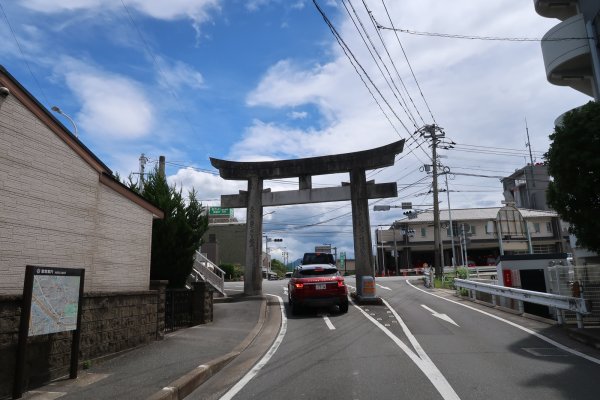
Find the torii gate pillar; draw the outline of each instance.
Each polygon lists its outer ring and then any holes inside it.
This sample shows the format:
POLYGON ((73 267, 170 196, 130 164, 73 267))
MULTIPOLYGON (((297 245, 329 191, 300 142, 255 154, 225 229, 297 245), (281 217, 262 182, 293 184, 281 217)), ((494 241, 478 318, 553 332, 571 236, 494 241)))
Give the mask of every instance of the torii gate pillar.
POLYGON ((248 179, 248 204, 246 216, 247 225, 246 234, 246 248, 244 272, 244 293, 248 295, 262 294, 262 226, 263 208, 262 203, 263 181, 260 177, 254 176, 248 179))
POLYGON ((365 170, 353 169, 350 173, 350 186, 354 245, 356 276, 357 295, 362 296, 362 276, 373 276, 373 254, 371 248, 372 241, 371 237, 370 220, 369 216, 367 187, 365 170))

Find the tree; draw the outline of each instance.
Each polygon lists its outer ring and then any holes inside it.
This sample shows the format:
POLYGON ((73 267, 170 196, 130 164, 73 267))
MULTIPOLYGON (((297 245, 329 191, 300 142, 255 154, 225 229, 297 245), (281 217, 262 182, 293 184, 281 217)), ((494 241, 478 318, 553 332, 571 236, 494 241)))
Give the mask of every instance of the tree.
POLYGON ((284 264, 280 261, 274 258, 271 262, 271 270, 276 273, 279 277, 281 277, 285 276, 286 270, 286 268, 284 264))
POLYGON ((237 265, 227 263, 225 264, 220 264, 219 267, 221 269, 225 272, 225 279, 232 280, 239 280, 243 275, 243 271, 242 267, 237 265))
POLYGON ((194 256, 201 244, 201 238, 208 226, 207 217, 202 215, 202 205, 198 202, 194 189, 189 193, 187 206, 183 199, 181 190, 177 190, 176 186, 169 186, 165 177, 156 171, 148 175, 143 189, 142 196, 163 210, 165 214, 164 219, 153 220, 152 239, 151 272, 151 279, 162 280, 169 280, 169 287, 183 287, 193 267, 194 256))
POLYGON ((550 137, 552 143, 545 156, 547 160, 549 173, 554 179, 550 184, 547 192, 548 203, 560 216, 564 220, 570 224, 569 230, 577 237, 578 245, 594 251, 600 251, 600 103, 590 102, 585 105, 566 114, 560 126, 556 126, 554 133, 550 137))

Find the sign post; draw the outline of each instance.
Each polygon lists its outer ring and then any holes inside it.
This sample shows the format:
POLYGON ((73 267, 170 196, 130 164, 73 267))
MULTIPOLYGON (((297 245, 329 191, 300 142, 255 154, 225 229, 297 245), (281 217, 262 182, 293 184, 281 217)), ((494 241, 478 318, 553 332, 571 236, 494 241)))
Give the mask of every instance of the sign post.
POLYGON ((80 342, 82 306, 85 270, 34 266, 27 265, 25 275, 21 316, 13 390, 13 399, 22 398, 24 371, 28 337, 67 331, 74 331, 71 348, 70 373, 70 378, 74 380, 77 376, 79 347, 80 342))

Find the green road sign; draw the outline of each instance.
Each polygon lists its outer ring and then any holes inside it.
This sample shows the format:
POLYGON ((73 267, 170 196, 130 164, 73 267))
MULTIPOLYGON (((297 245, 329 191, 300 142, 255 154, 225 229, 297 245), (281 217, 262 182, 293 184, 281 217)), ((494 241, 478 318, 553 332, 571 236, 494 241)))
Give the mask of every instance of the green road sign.
POLYGON ((233 213, 233 209, 231 208, 211 207, 209 207, 209 216, 231 216, 233 213))

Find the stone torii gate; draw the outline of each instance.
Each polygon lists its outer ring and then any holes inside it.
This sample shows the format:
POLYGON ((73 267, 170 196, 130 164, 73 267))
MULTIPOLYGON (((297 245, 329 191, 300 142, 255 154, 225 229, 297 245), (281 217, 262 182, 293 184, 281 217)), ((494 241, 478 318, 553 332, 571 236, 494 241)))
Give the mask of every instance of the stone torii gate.
POLYGON ((397 182, 376 184, 372 181, 367 182, 365 171, 394 165, 395 156, 403 151, 404 139, 384 146, 368 150, 350 153, 288 160, 253 162, 239 162, 210 158, 211 164, 218 169, 221 177, 227 180, 248 180, 247 191, 241 191, 236 195, 221 195, 221 206, 231 208, 247 208, 246 239, 246 260, 244 276, 244 294, 249 295, 262 294, 262 273, 261 266, 262 244, 262 219, 264 206, 274 206, 351 200, 356 274, 357 295, 362 296, 362 276, 372 276, 373 258, 368 202, 369 199, 397 197, 397 182), (319 188, 312 188, 312 176, 340 173, 348 172, 350 176, 350 184, 344 183, 339 187, 319 188), (290 178, 299 177, 299 190, 272 192, 268 189, 263 189, 263 180, 290 178))

